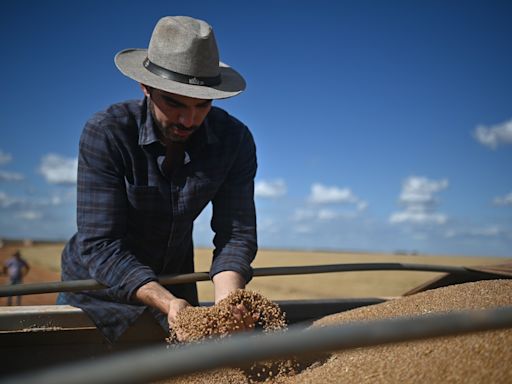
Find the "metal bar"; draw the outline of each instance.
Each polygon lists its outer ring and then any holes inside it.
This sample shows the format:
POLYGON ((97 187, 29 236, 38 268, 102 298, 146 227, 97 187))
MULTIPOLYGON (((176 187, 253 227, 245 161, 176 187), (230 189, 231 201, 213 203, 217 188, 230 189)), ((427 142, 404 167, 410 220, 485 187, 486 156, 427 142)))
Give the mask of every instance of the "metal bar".
MULTIPOLYGON (((418 264, 396 263, 352 263, 350 264, 338 264, 284 267, 280 267, 258 268, 254 269, 254 276, 266 276, 289 275, 340 272, 344 272, 384 270, 418 271, 439 272, 459 274, 483 274, 478 272, 470 271, 465 267, 418 264)), ((34 283, 0 286, 0 297, 11 296, 35 294, 63 292, 77 292, 81 291, 105 289, 107 287, 91 279, 84 280, 38 283, 34 283)), ((182 284, 209 280, 209 276, 208 272, 197 272, 193 273, 178 275, 171 275, 159 277, 159 281, 164 285, 182 284)))
POLYGON ((425 339, 435 337, 508 328, 512 327, 512 307, 504 307, 496 309, 479 311, 467 311, 454 313, 391 319, 310 329, 292 329, 287 332, 252 336, 246 334, 234 336, 223 340, 189 345, 179 349, 154 347, 133 352, 120 354, 92 361, 82 362, 27 374, 7 377, 0 380, 0 384, 38 384, 42 383, 63 384, 87 384, 92 383, 115 384, 132 384, 145 383, 217 368, 250 364, 256 361, 294 356, 300 357, 318 353, 399 342, 425 339))
POLYGON ((76 292, 80 291, 104 289, 105 286, 92 279, 87 280, 66 281, 56 282, 30 283, 21 284, 0 286, 0 297, 25 295, 62 292, 76 292))
MULTIPOLYGON (((17 333, 26 333, 27 329, 53 327, 57 330, 71 328, 75 329, 86 328, 96 328, 93 322, 82 309, 68 305, 54 305, 18 306, 0 306, 0 352, 3 346, 1 338, 6 332, 17 333)), ((358 297, 358 298, 324 299, 280 300, 275 301, 286 315, 287 324, 295 324, 301 322, 309 322, 328 315, 346 311, 360 307, 382 303, 386 301, 396 299, 396 297, 358 297)), ((140 334, 144 333, 146 328, 152 327, 158 329, 162 328, 149 316, 149 325, 139 323, 133 326, 134 331, 140 334)), ((203 301, 199 304, 204 307, 209 307, 215 304, 210 301, 203 301)), ((0 376, 3 368, 0 365, 0 376)), ((51 338, 50 331, 47 335, 51 338)))
POLYGON ((259 268, 254 270, 254 276, 265 276, 288 275, 318 273, 339 272, 369 271, 376 270, 397 270, 420 271, 437 272, 465 274, 470 273, 474 273, 465 267, 457 266, 434 265, 424 264, 398 263, 348 263, 346 264, 335 264, 319 265, 301 266, 281 267, 259 268))

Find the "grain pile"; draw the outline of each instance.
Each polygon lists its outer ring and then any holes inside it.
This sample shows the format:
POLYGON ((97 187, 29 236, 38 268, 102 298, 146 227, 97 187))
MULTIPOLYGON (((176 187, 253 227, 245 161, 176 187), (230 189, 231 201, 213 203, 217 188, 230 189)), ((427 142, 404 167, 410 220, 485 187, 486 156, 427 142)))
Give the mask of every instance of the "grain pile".
MULTIPOLYGON (((278 384, 317 383, 414 383, 418 382, 441 383, 512 383, 512 329, 505 330, 485 332, 373 347, 360 348, 331 354, 326 360, 320 361, 299 373, 288 377, 282 374, 276 378, 266 377, 267 381, 278 384)), ((326 317, 315 322, 313 327, 354 322, 455 311, 487 309, 512 305, 512 280, 492 280, 451 286, 428 291, 376 305, 364 307, 326 317)), ((248 377, 238 370, 232 369, 223 369, 179 378, 165 382, 182 384, 199 383, 218 383, 239 384, 255 381, 255 377, 248 377)))
MULTIPOLYGON (((355 349, 332 354, 326 363, 314 369, 307 369, 295 377, 277 381, 282 384, 287 383, 405 383, 421 382, 430 383, 512 383, 512 329, 502 330, 439 338, 405 343, 355 349)), ((466 310, 480 310, 512 305, 512 280, 490 280, 451 286, 428 291, 411 296, 326 317, 314 323, 315 327, 326 325, 408 316, 466 310)))

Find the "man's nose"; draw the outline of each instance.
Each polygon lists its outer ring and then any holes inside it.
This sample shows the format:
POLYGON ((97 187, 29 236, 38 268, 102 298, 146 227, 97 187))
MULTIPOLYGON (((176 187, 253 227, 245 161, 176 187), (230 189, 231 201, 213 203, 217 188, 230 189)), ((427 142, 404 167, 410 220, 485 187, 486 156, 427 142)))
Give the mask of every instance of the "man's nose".
POLYGON ((192 127, 194 125, 195 113, 195 109, 188 109, 181 111, 181 112, 178 119, 180 124, 188 128, 192 127))

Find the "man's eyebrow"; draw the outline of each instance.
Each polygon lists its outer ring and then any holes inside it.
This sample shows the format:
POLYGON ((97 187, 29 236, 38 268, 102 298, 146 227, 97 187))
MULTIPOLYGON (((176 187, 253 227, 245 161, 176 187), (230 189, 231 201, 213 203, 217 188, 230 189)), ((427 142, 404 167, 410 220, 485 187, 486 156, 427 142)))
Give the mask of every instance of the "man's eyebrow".
MULTIPOLYGON (((187 105, 175 99, 171 96, 162 94, 162 98, 166 101, 181 107, 187 107, 187 105)), ((205 106, 211 103, 211 100, 205 100, 201 102, 200 102, 194 106, 205 106)))

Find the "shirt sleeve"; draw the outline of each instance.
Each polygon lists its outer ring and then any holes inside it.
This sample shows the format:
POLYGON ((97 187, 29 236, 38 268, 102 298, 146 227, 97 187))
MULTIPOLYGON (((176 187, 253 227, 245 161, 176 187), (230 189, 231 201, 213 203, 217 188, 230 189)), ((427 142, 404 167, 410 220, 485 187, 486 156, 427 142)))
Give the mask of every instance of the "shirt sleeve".
POLYGON ((158 280, 152 269, 140 263, 127 245, 128 205, 124 179, 125 172, 124 168, 123 153, 111 134, 105 126, 106 123, 98 119, 93 119, 86 124, 80 140, 78 167, 77 194, 77 213, 78 239, 82 264, 88 268, 90 276, 99 282, 111 288, 109 291, 115 300, 123 302, 132 302, 132 296, 138 288, 148 282, 158 280))
POLYGON ((248 129, 244 126, 244 132, 239 146, 236 152, 235 159, 226 179, 220 188, 212 202, 213 209, 212 228, 215 234, 213 242, 215 247, 210 275, 211 279, 216 274, 223 271, 234 271, 240 273, 248 283, 251 279, 253 272, 251 265, 257 251, 256 217, 254 199, 254 179, 257 167, 256 150, 253 138, 248 129))

